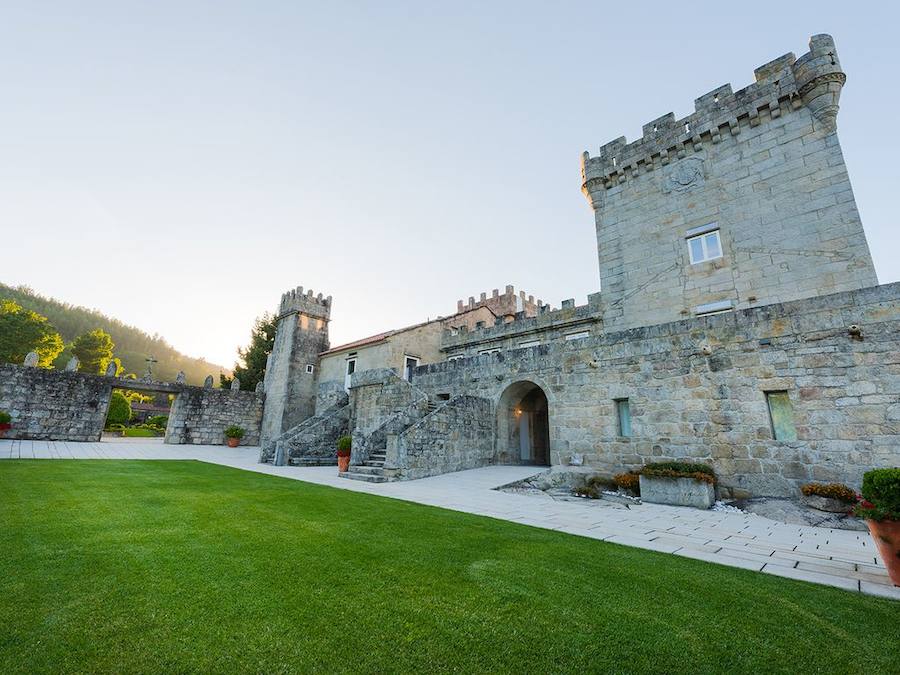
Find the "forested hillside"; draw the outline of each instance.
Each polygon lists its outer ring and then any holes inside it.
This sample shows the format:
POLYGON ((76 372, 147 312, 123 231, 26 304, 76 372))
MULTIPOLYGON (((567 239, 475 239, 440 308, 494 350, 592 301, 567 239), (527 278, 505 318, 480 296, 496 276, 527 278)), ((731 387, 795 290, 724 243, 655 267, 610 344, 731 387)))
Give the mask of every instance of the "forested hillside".
POLYGON ((218 373, 230 374, 230 370, 201 359, 191 358, 179 353, 159 335, 151 335, 94 310, 76 306, 41 296, 25 286, 11 287, 0 283, 0 300, 9 299, 28 309, 45 316, 63 338, 66 348, 54 362, 55 367, 62 368, 71 356, 69 344, 77 337, 95 329, 101 329, 109 333, 115 344, 114 355, 121 359, 126 373, 134 373, 140 376, 146 372, 147 364, 145 359, 151 354, 158 362, 153 367, 154 379, 173 381, 179 371, 184 370, 188 383, 201 385, 207 375, 212 375, 218 384, 218 373))

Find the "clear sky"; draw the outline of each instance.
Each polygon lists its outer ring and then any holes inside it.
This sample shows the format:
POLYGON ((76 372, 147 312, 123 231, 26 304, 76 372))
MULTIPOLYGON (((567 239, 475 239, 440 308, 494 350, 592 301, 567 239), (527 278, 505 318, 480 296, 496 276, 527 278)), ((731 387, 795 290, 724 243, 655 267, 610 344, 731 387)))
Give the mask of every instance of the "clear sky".
POLYGON ((157 332, 182 351, 230 366, 256 315, 275 308, 282 292, 299 284, 333 295, 332 345, 455 311, 456 300, 511 283, 553 304, 573 296, 580 305, 599 285, 592 214, 580 191, 579 155, 623 134, 633 141, 644 123, 672 110, 679 117, 693 110, 693 99, 728 81, 736 90, 752 82, 754 68, 787 52, 804 53, 810 34, 832 33, 847 76, 837 126, 881 283, 900 280, 900 236, 893 201, 898 185, 900 86, 896 3, 773 3, 770 8, 737 3, 463 2, 372 3, 271 1, 42 2, 0 0, 0 281, 101 310, 152 333, 157 332))

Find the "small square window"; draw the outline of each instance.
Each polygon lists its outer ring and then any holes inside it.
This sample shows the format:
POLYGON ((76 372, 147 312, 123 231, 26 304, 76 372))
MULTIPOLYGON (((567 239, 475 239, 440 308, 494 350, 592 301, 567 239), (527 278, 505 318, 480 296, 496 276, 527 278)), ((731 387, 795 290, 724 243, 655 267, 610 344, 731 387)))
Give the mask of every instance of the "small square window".
POLYGON ((722 250, 718 228, 707 232, 687 239, 689 250, 691 264, 695 264, 715 259, 722 257, 722 250))
POLYGON ((632 437, 631 419, 629 398, 614 399, 616 413, 617 435, 620 437, 632 437))
POLYGON ((306 364, 306 372, 307 374, 311 374, 313 373, 315 369, 314 365, 310 364, 306 364))

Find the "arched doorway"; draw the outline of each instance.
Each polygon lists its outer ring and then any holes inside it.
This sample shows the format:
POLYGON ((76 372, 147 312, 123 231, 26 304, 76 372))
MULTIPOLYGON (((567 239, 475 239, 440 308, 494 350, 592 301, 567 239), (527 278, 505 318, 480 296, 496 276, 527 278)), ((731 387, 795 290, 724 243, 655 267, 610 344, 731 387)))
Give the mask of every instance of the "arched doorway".
POLYGON ((539 465, 550 466, 550 444, 548 402, 545 392, 536 384, 529 381, 521 381, 513 384, 505 389, 499 400, 497 413, 498 435, 497 459, 499 463, 539 465))

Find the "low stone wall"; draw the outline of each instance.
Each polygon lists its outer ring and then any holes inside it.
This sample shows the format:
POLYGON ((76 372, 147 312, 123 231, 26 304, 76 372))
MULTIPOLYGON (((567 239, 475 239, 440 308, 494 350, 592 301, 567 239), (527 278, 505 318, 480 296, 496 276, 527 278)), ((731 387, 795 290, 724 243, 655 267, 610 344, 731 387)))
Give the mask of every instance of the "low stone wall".
POLYGON ((165 443, 182 444, 225 444, 224 431, 228 426, 236 425, 245 429, 246 433, 240 444, 254 446, 260 444, 260 430, 263 412, 264 394, 255 392, 206 388, 187 387, 178 395, 172 405, 165 437, 165 443))
POLYGON ((458 396, 417 422, 397 436, 388 437, 385 470, 396 469, 396 476, 402 479, 416 479, 434 475, 486 466, 493 461, 493 420, 490 401, 474 396, 458 396))
POLYGON ((12 418, 12 428, 6 432, 6 438, 45 440, 80 441, 98 441, 103 429, 108 409, 112 388, 111 379, 74 372, 63 372, 34 367, 29 367, 10 364, 0 364, 0 409, 9 412, 12 418))
POLYGON ((840 481, 858 489, 863 473, 871 467, 900 466, 900 285, 895 284, 602 335, 422 366, 414 372, 413 383, 430 396, 471 394, 490 399, 496 406, 507 387, 523 380, 539 385, 548 398, 551 463, 566 464, 578 453, 586 464, 606 473, 638 468, 647 462, 684 459, 712 464, 724 490, 776 496, 796 495, 800 485, 809 481, 840 481), (797 440, 775 440, 767 406, 766 392, 787 391, 797 440), (629 438, 618 434, 615 399, 629 399, 632 432, 629 438))

